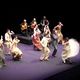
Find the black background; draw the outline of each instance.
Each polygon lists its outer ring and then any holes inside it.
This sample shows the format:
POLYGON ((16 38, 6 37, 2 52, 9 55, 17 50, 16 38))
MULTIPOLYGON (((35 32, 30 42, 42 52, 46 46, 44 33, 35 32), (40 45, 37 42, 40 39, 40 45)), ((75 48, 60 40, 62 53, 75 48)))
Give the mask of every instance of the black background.
POLYGON ((63 35, 72 38, 70 37, 75 38, 78 40, 80 40, 79 38, 80 38, 79 23, 79 19, 78 21, 79 17, 79 12, 78 8, 73 5, 66 4, 68 5, 66 7, 66 5, 62 3, 63 4, 54 4, 56 5, 52 4, 44 3, 42 5, 41 1, 39 5, 39 3, 36 3, 32 5, 29 5, 25 4, 28 6, 23 5, 22 7, 20 6, 21 7, 10 8, 12 7, 7 8, 3 8, 1 9, 0 20, 0 34, 3 35, 6 31, 7 28, 9 28, 15 32, 15 33, 19 33, 20 31, 20 26, 19 26, 21 22, 24 18, 27 19, 28 24, 30 24, 30 23, 34 17, 36 17, 38 22, 39 23, 43 16, 46 16, 47 18, 50 22, 50 29, 51 29, 56 25, 57 25, 60 20, 64 25, 62 29, 62 31, 63 35))

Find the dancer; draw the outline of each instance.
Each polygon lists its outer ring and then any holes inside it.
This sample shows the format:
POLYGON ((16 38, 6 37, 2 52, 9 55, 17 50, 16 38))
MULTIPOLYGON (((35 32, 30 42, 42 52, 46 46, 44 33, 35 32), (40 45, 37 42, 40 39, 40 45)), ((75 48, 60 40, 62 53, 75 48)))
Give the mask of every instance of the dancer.
POLYGON ((54 52, 53 50, 52 56, 55 57, 57 52, 58 44, 58 37, 56 31, 53 29, 51 36, 52 41, 51 39, 52 43, 53 48, 54 46, 54 52))
POLYGON ((31 28, 34 29, 37 25, 36 17, 35 19, 34 17, 31 23, 31 28))
POLYGON ((63 25, 60 21, 57 26, 54 27, 54 31, 55 29, 58 36, 58 43, 62 43, 63 37, 63 35, 61 31, 63 25))
POLYGON ((35 27, 34 30, 34 34, 32 36, 32 42, 34 46, 34 50, 41 50, 42 46, 41 48, 40 37, 41 32, 38 27, 35 27))
POLYGON ((62 56, 63 63, 67 63, 67 62, 71 63, 69 59, 68 60, 68 56, 70 53, 70 48, 69 41, 68 37, 64 39, 62 43, 63 47, 62 56))
POLYGON ((44 28, 44 33, 42 34, 47 34, 48 32, 50 37, 51 33, 49 28, 50 27, 45 25, 44 28))
POLYGON ((5 42, 7 53, 10 54, 10 50, 12 43, 12 35, 15 33, 12 31, 10 31, 9 28, 5 34, 5 42))
POLYGON ((45 17, 47 16, 43 16, 43 19, 41 21, 41 25, 43 26, 48 25, 49 27, 49 22, 47 18, 45 17))
POLYGON ((28 25, 26 20, 25 18, 21 24, 20 23, 21 27, 21 31, 23 35, 28 36, 28 29, 27 31, 28 25))
POLYGON ((12 42, 11 55, 12 53, 13 60, 20 60, 22 58, 22 54, 23 54, 21 50, 19 49, 17 45, 20 41, 16 35, 12 42))
POLYGON ((47 34, 45 34, 41 41, 42 49, 42 54, 40 58, 41 62, 43 60, 49 60, 49 57, 50 49, 48 48, 49 38, 47 34))
POLYGON ((4 49, 3 42, 3 38, 2 37, 4 36, 1 36, 0 43, 0 56, 1 66, 0 67, 5 66, 6 66, 5 60, 4 49))
POLYGON ((78 42, 74 39, 65 38, 63 41, 62 45, 63 43, 63 47, 62 56, 63 63, 72 63, 71 58, 76 56, 77 54, 78 56, 79 51, 79 47, 80 47, 78 42))
POLYGON ((48 25, 47 26, 45 25, 44 29, 43 36, 46 35, 47 35, 47 36, 49 40, 48 47, 50 45, 51 39, 51 32, 48 25))
POLYGON ((42 27, 41 31, 43 32, 45 26, 49 26, 49 22, 47 18, 45 17, 47 16, 43 16, 43 18, 40 23, 42 27))

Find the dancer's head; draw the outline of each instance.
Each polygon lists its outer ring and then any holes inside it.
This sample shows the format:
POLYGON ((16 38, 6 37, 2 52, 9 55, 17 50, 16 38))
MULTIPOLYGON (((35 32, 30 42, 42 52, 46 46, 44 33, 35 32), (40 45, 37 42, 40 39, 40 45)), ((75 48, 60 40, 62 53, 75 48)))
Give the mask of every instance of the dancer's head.
POLYGON ((36 18, 33 18, 33 21, 36 21, 36 18))
POLYGON ((46 19, 46 16, 43 16, 43 19, 46 19))
POLYGON ((66 42, 70 39, 67 37, 65 37, 64 40, 66 42))
POLYGON ((15 36, 15 39, 19 38, 17 37, 19 36, 15 36))
POLYGON ((59 25, 62 26, 63 26, 62 22, 59 22, 59 25))
POLYGON ((26 22, 26 19, 24 19, 24 22, 26 22))
POLYGON ((10 33, 10 29, 7 29, 7 33, 10 33))

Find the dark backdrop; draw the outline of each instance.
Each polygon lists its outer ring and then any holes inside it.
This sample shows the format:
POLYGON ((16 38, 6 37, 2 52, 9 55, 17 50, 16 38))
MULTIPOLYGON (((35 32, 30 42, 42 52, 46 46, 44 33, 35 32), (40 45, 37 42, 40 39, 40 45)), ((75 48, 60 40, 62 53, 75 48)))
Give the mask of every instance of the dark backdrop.
MULTIPOLYGON (((26 18, 28 22, 29 25, 32 20, 34 16, 35 17, 36 17, 38 22, 38 24, 44 15, 45 15, 50 22, 50 29, 52 29, 56 24, 57 26, 58 21, 61 21, 64 25, 62 29, 62 32, 64 36, 72 37, 78 39, 76 40, 80 40, 80 35, 79 26, 79 22, 78 20, 79 16, 78 14, 74 14, 74 10, 69 11, 71 10, 70 9, 68 10, 64 8, 60 9, 50 7, 47 9, 40 7, 42 8, 38 8, 32 7, 34 8, 11 8, 3 9, 1 10, 0 19, 0 35, 4 35, 4 32, 5 34, 7 28, 9 28, 15 32, 15 33, 19 33, 20 31, 20 26, 19 26, 23 19, 26 18)), ((77 13, 77 10, 76 11, 77 13)))

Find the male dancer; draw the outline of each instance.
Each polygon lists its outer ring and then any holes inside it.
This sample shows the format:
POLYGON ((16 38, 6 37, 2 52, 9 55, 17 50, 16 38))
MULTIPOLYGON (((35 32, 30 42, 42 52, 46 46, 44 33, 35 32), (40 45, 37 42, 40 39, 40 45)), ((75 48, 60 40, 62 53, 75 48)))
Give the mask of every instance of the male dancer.
POLYGON ((21 27, 21 31, 23 35, 28 36, 28 25, 26 20, 25 18, 21 24, 20 23, 21 27))
POLYGON ((52 46, 54 47, 54 51, 53 51, 52 55, 54 58, 57 52, 58 42, 58 37, 56 31, 53 29, 51 36, 52 42, 52 46))
POLYGON ((42 28, 41 31, 44 32, 44 28, 45 26, 49 26, 49 22, 47 18, 45 17, 47 16, 43 16, 43 18, 40 23, 42 27, 40 28, 42 28))
POLYGON ((9 28, 5 34, 5 43, 8 55, 9 53, 10 55, 10 49, 12 45, 12 35, 15 33, 12 31, 10 31, 9 28))

